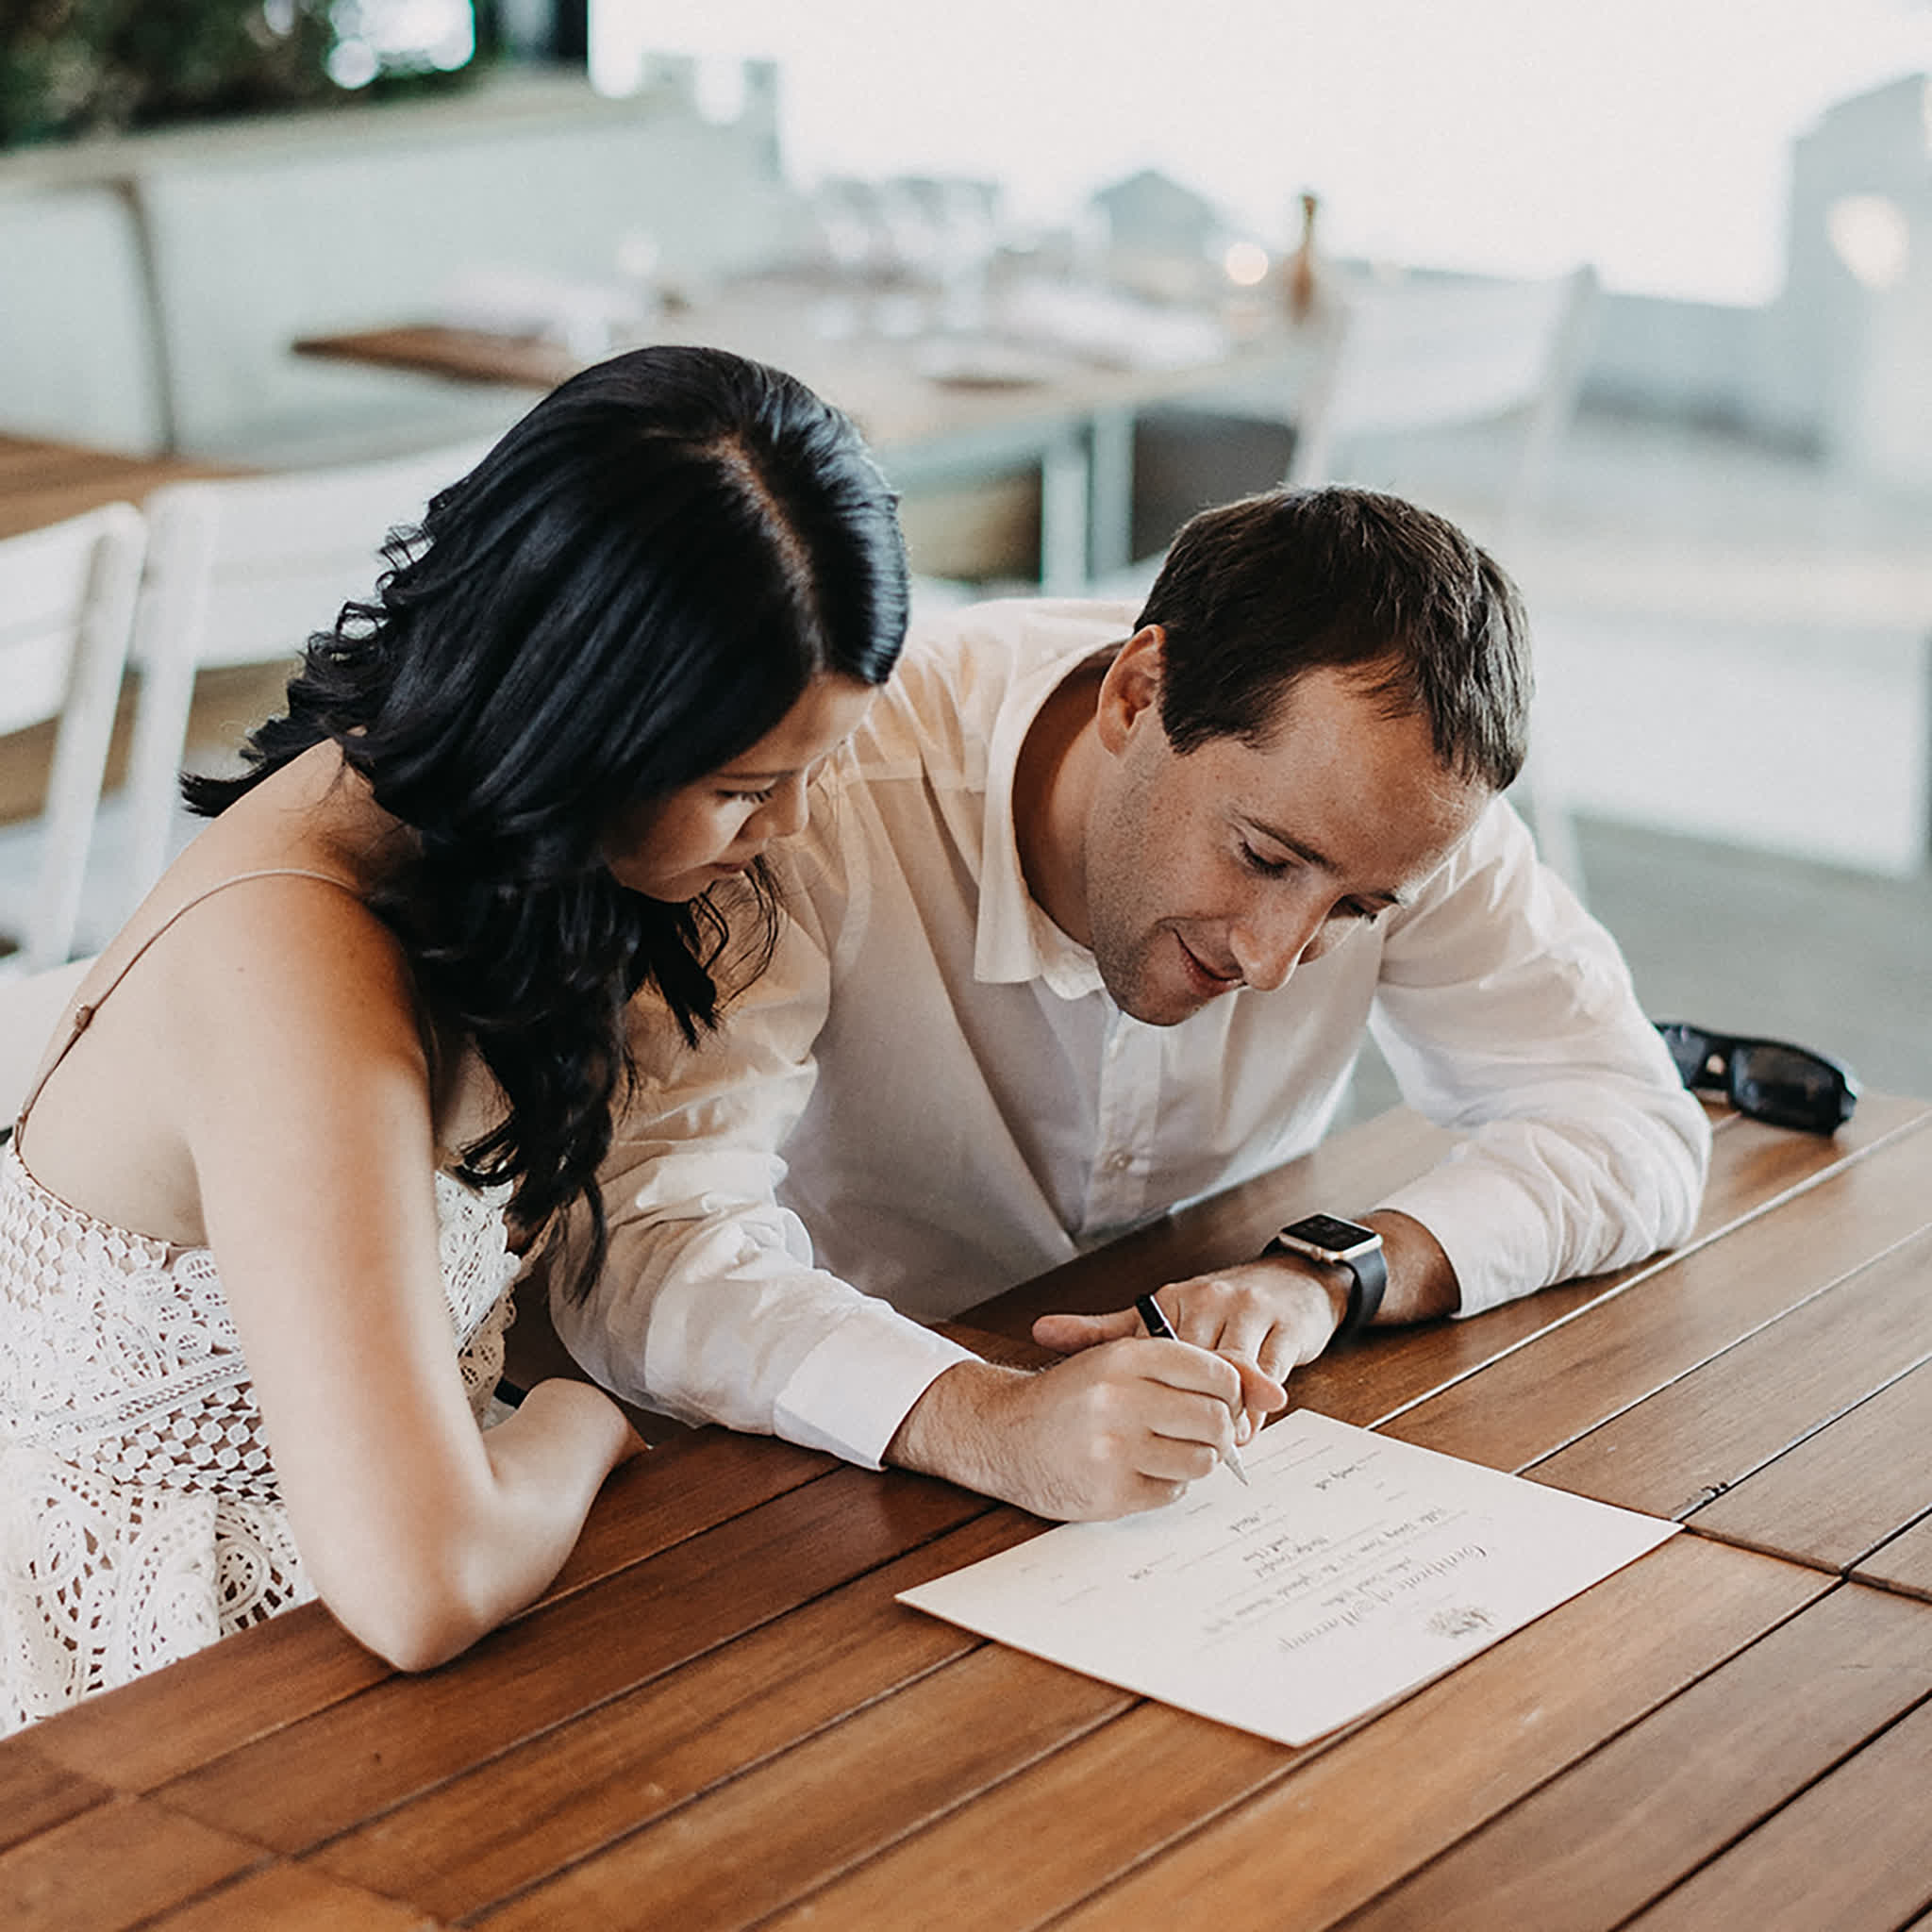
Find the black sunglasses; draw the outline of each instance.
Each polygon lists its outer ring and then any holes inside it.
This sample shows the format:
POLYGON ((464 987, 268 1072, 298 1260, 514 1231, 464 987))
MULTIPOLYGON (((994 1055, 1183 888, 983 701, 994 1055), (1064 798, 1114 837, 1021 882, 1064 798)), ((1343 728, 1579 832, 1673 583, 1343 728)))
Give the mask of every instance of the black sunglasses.
POLYGON ((1656 1023, 1687 1088, 1724 1093, 1740 1112, 1773 1124, 1829 1135, 1852 1117, 1860 1085, 1848 1066, 1824 1055, 1779 1041, 1725 1036, 1686 1023, 1656 1023))

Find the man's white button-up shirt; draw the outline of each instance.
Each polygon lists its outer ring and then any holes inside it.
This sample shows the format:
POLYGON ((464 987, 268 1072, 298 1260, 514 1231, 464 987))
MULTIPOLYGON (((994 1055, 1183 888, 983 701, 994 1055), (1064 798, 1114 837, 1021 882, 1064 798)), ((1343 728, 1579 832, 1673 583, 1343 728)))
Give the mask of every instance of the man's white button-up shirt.
POLYGON ((1233 1184, 1314 1146, 1341 1102, 1364 1028, 1372 1029, 1411 1105, 1467 1137, 1447 1162, 1380 1202, 1335 1202, 1338 1212, 1400 1208, 1432 1230, 1456 1268, 1465 1315, 1567 1277, 1624 1264, 1690 1234, 1708 1157, 1707 1124, 1638 1005, 1614 941, 1536 859, 1526 829, 1500 799, 1411 904, 1357 929, 1273 991, 1235 991, 1170 1028, 1143 1025, 1112 1004, 1090 953, 1049 922, 1024 888, 1011 818, 1012 781, 1022 741, 1047 694, 1079 664, 1131 632, 1131 607, 1029 600, 948 612, 918 637, 855 739, 816 785, 811 825, 778 862, 792 911, 768 971, 732 1004, 721 1033, 691 1052, 645 1000, 631 1030, 644 1077, 603 1174, 612 1241, 600 1285, 581 1306, 553 1299, 557 1326, 586 1368, 617 1391, 673 1415, 771 1433, 874 1465, 913 1402, 964 1351, 924 1327, 1183 1201, 1233 1184))

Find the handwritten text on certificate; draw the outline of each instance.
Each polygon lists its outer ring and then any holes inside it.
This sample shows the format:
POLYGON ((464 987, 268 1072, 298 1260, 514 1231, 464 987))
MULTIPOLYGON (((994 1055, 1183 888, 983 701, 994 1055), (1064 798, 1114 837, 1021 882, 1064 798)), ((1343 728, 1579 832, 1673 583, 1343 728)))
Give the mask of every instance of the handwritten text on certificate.
POLYGON ((1064 1525, 1024 1544, 903 1593, 900 1600, 992 1639, 1180 1707, 1288 1743, 1304 1743, 1437 1675, 1655 1547, 1677 1525, 1573 1495, 1301 1410, 1263 1432, 1244 1451, 1250 1489, 1219 1470, 1168 1507, 1111 1524, 1064 1525))

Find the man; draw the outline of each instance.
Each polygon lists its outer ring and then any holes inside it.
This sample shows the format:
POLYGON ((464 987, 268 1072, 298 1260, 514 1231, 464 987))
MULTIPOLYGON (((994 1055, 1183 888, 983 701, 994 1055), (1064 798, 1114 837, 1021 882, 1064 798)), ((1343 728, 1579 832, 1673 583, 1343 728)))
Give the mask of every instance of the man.
POLYGON ((605 1173, 613 1235, 602 1283, 584 1306, 552 1303, 559 1332, 596 1377, 647 1406, 940 1474, 1058 1518, 1108 1516, 1165 1502, 1285 1400, 1284 1379, 1344 1328, 1463 1313, 1680 1241, 1693 1225, 1709 1144, 1704 1117, 1640 1009, 1612 941, 1542 867, 1502 791, 1521 766, 1530 684, 1524 620, 1507 579, 1451 525, 1392 498, 1333 489, 1256 497, 1197 517, 1179 536, 1143 610, 1056 601, 948 611, 948 635, 920 638, 813 799, 808 828, 785 858, 793 922, 717 1040, 667 1060, 662 1025, 636 1029, 644 1078, 605 1173), (1365 1026, 1372 1026, 1411 1103, 1468 1136, 1455 1157, 1342 1227, 1301 1229, 1290 1248, 1160 1292, 1179 1341, 1150 1340, 1135 1312, 1045 1318, 1035 1336, 1067 1358, 1036 1375, 986 1365, 924 1326, 1189 1198, 1233 1184, 1313 1146, 1338 1108, 1365 1026))

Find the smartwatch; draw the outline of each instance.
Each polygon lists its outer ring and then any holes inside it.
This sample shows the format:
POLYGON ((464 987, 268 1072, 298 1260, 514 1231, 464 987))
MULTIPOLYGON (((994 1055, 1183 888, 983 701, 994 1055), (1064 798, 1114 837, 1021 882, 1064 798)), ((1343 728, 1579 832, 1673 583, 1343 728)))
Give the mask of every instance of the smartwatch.
POLYGON ((1352 1279, 1346 1310, 1336 1331, 1337 1338, 1351 1335, 1371 1324, 1381 1304, 1387 1278, 1382 1236, 1371 1227, 1325 1212, 1306 1216, 1282 1227, 1263 1250, 1264 1256, 1287 1252, 1347 1270, 1352 1279))

